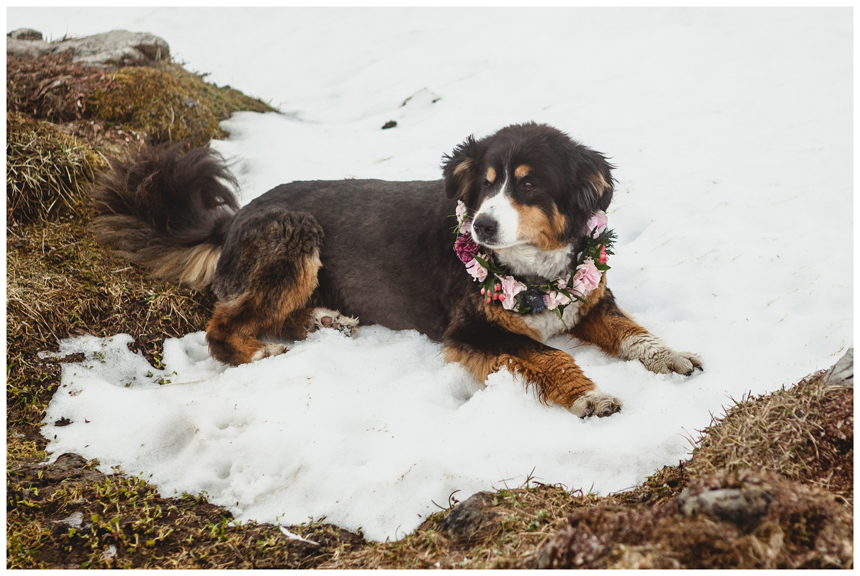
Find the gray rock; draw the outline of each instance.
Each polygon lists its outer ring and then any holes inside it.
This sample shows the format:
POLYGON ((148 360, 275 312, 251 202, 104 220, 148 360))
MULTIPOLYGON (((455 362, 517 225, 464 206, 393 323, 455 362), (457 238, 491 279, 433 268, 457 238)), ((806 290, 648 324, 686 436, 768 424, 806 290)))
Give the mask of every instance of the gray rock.
POLYGON ((56 53, 71 52, 73 61, 96 67, 120 67, 137 60, 151 63, 168 60, 170 56, 169 46, 164 39, 149 33, 140 33, 121 30, 116 30, 87 37, 65 40, 54 43, 47 43, 40 39, 22 39, 35 37, 33 33, 42 35, 32 30, 29 34, 23 32, 16 37, 11 34, 7 39, 7 53, 19 57, 35 57, 48 53, 56 53))
POLYGON ((34 58, 53 51, 52 45, 40 39, 33 40, 29 39, 20 39, 9 35, 7 38, 7 54, 21 58, 34 58))
POLYGON ((440 531, 449 538, 460 540, 468 540, 483 532, 488 532, 495 527, 501 514, 487 509, 492 504, 493 494, 486 492, 479 492, 456 506, 443 520, 440 524, 440 531))
POLYGON ((20 40, 42 40, 43 36, 41 32, 31 29, 25 28, 21 28, 11 32, 6 35, 12 38, 20 40))
POLYGON ((848 387, 853 388, 853 345, 838 362, 825 374, 823 382, 825 386, 832 387, 848 387))
POLYGON ((739 524, 753 522, 765 513, 772 499, 770 495, 761 489, 731 489, 727 488, 704 492, 697 494, 691 494, 688 490, 684 490, 678 497, 678 502, 681 513, 686 516, 697 514, 709 514, 739 524))

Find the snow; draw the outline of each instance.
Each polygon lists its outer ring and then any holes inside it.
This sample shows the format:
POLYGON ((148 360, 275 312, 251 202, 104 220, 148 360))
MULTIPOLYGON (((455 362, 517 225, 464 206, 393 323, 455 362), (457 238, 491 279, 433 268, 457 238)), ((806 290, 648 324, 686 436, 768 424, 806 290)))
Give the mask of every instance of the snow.
POLYGON ((528 478, 604 494, 633 486, 660 467, 687 458, 691 440, 735 398, 772 391, 833 364, 852 343, 852 9, 390 9, 8 8, 7 30, 31 26, 54 38, 122 28, 159 34, 191 69, 211 72, 211 80, 272 101, 284 114, 239 113, 224 123, 232 137, 212 145, 229 157, 242 186, 243 203, 282 182, 305 179, 380 178, 395 180, 440 178, 440 157, 471 134, 484 136, 507 124, 531 120, 550 123, 612 158, 618 183, 608 219, 619 236, 608 279, 621 306, 675 349, 697 352, 707 370, 691 378, 652 374, 639 365, 609 358, 598 350, 559 338, 550 343, 567 351, 601 388, 624 399, 624 411, 608 419, 579 420, 561 408, 543 406, 507 371, 492 375, 483 390, 459 367, 442 363, 439 345, 418 334, 365 326, 353 341, 335 333, 316 333, 285 355, 230 369, 209 359, 202 332, 165 342, 164 371, 155 370, 127 348, 130 336, 82 337, 60 343, 60 353, 86 352, 86 361, 64 366, 61 387, 50 404, 43 429, 52 456, 71 451, 152 481, 165 494, 207 491, 211 502, 226 506, 241 520, 295 524, 319 517, 377 540, 402 538, 454 495, 461 501, 476 491, 523 484, 528 478), (395 129, 380 130, 389 119, 398 121, 395 129), (57 428, 61 416, 73 423, 57 428))

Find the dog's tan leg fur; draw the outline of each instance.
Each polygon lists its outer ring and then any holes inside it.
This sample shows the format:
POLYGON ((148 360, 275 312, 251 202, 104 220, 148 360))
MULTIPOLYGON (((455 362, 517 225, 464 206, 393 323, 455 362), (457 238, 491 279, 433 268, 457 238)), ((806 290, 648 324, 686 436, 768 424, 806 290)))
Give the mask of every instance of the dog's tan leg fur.
POLYGON ((316 251, 311 256, 304 258, 298 269, 298 273, 289 289, 275 297, 270 294, 249 291, 232 301, 218 302, 212 318, 207 326, 207 337, 211 354, 220 361, 233 365, 238 365, 285 352, 287 348, 278 344, 265 344, 257 338, 264 335, 282 336, 287 328, 305 326, 302 338, 306 335, 312 308, 305 308, 318 284, 317 273, 321 264, 316 251))
POLYGON ((686 352, 676 352, 637 323, 618 307, 610 290, 606 288, 602 297, 587 309, 575 327, 571 330, 571 334, 582 340, 595 344, 608 354, 626 360, 638 360, 649 370, 656 373, 666 373, 675 372, 680 374, 689 375, 696 369, 702 370, 702 361, 696 355, 686 352))
POLYGON ((512 343, 504 352, 496 354, 449 344, 444 349, 445 359, 450 362, 457 362, 464 366, 478 382, 483 383, 490 374, 504 367, 513 373, 521 375, 527 383, 536 385, 539 399, 546 403, 557 404, 569 409, 578 416, 585 417, 595 414, 601 417, 610 415, 620 410, 623 403, 620 399, 602 392, 582 371, 569 354, 536 342, 521 343, 520 347, 512 343))

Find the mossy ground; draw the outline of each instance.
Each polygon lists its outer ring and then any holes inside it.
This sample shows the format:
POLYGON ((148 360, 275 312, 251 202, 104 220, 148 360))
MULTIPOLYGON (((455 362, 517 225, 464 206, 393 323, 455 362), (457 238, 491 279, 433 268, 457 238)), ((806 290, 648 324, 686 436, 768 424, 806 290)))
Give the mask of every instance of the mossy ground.
POLYGON ((850 567, 853 562, 853 389, 825 390, 817 376, 769 396, 743 399, 708 428, 690 460, 658 471, 635 489, 603 498, 566 487, 532 483, 485 496, 481 526, 463 535, 445 527, 456 500, 398 542, 372 543, 318 519, 289 529, 314 543, 286 538, 275 525, 234 525, 228 511, 207 503, 204 494, 164 499, 145 479, 103 474, 77 456, 67 454, 48 466, 39 427, 59 380, 59 364, 38 359, 38 351, 56 350, 59 339, 83 333, 106 336, 122 332, 134 335, 133 347, 158 367, 164 338, 202 329, 213 307, 213 296, 153 279, 96 244, 87 228, 86 188, 107 157, 134 146, 180 139, 192 146, 223 135, 216 122, 236 110, 266 110, 268 106, 234 91, 205 84, 202 78, 168 62, 156 68, 130 67, 113 72, 82 67, 57 56, 27 61, 7 57, 7 568, 239 568, 262 567, 322 568, 587 567, 850 567), (705 514, 682 515, 677 498, 687 488, 695 493, 721 487, 742 489, 768 487, 774 503, 761 523, 744 526, 705 514))

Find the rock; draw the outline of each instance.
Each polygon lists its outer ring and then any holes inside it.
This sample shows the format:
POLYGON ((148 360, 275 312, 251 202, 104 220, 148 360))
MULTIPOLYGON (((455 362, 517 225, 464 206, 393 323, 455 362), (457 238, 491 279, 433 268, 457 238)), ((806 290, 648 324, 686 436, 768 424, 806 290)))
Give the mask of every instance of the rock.
POLYGON ((848 387, 853 388, 853 345, 838 362, 825 374, 823 384, 828 387, 848 387))
POLYGON ((11 32, 6 35, 12 38, 20 40, 42 40, 43 38, 41 32, 31 29, 25 28, 21 28, 11 32))
POLYGON ((688 490, 684 490, 678 497, 678 504, 680 512, 685 516, 702 513, 712 515, 739 524, 744 524, 757 519, 766 512, 772 499, 768 493, 761 489, 748 489, 723 488, 704 492, 697 494, 691 494, 688 490))
POLYGON ((502 514, 487 509, 491 505, 493 494, 486 492, 479 492, 458 505, 449 513, 440 524, 440 531, 450 538, 461 540, 470 540, 482 532, 488 532, 496 527, 496 521, 502 514))
POLYGON ((170 59, 169 45, 164 39, 149 33, 141 33, 117 30, 82 38, 70 39, 54 43, 48 43, 43 41, 39 32, 31 30, 21 29, 10 34, 7 39, 7 54, 26 58, 35 57, 49 53, 71 53, 73 61, 96 67, 120 67, 135 62, 154 63, 170 59))
POLYGON ((21 58, 33 58, 52 52, 52 46, 48 43, 42 40, 42 36, 39 32, 28 29, 19 29, 12 32, 7 35, 7 54, 21 58))
POLYGON ((54 463, 48 465, 43 468, 43 478, 48 481, 57 482, 70 478, 81 476, 87 461, 82 457, 76 454, 70 453, 65 453, 58 457, 54 463))

